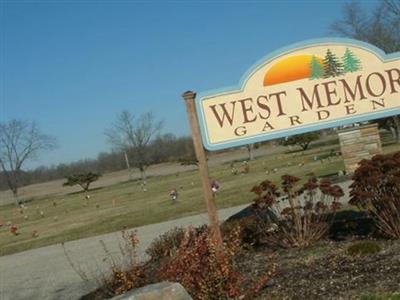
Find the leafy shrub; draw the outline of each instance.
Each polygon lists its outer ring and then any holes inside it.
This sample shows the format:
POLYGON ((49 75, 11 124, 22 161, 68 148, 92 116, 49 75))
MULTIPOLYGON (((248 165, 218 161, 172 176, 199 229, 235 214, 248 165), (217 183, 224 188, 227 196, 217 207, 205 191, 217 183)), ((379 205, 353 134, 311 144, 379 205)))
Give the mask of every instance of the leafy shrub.
POLYGON ((350 256, 364 255, 375 254, 381 251, 382 250, 381 246, 377 243, 372 241, 362 241, 352 245, 347 248, 347 254, 352 255, 350 256))
POLYGON ((109 272, 96 272, 96 274, 89 274, 82 269, 80 264, 75 262, 67 251, 63 242, 62 245, 63 249, 67 260, 74 271, 80 276, 83 281, 88 282, 97 281, 98 289, 82 297, 82 299, 107 299, 116 295, 122 294, 131 289, 140 287, 147 284, 153 283, 154 278, 152 273, 150 262, 144 262, 139 259, 137 252, 137 247, 139 243, 137 236, 136 231, 121 231, 122 241, 119 245, 120 252, 118 256, 110 252, 103 241, 100 241, 106 256, 103 261, 109 264, 109 272))
POLYGON ((183 239, 185 232, 183 228, 176 227, 172 229, 161 235, 152 241, 152 242, 146 250, 146 252, 151 258, 151 260, 158 262, 165 258, 171 257, 175 254, 181 243, 183 239))
POLYGON ((112 295, 119 295, 124 293, 134 288, 140 287, 146 284, 147 280, 144 274, 143 266, 135 266, 127 270, 124 270, 116 268, 113 269, 112 276, 111 280, 106 285, 107 289, 110 290, 112 295))
POLYGON ((110 263, 111 271, 111 277, 103 280, 103 284, 102 284, 104 293, 110 296, 122 294, 134 288, 137 288, 149 283, 150 279, 147 275, 146 269, 147 271, 148 262, 141 262, 137 253, 137 247, 139 242, 136 231, 128 232, 130 231, 122 231, 123 244, 120 244, 120 251, 123 259, 119 262, 113 257, 106 247, 104 243, 102 243, 105 252, 107 256, 106 260, 110 263))
POLYGON ((234 262, 234 256, 240 247, 239 235, 241 229, 233 230, 230 236, 224 244, 222 251, 218 251, 215 243, 212 239, 208 228, 199 232, 190 227, 185 233, 183 240, 175 256, 170 259, 161 266, 159 275, 160 279, 178 282, 182 284, 195 300, 216 300, 245 298, 252 299, 265 285, 275 270, 275 265, 272 264, 271 269, 249 287, 245 282, 243 277, 235 267, 234 262))
POLYGON ((349 203, 368 210, 368 211, 375 220, 376 226, 387 236, 393 238, 400 239, 400 152, 386 155, 377 155, 369 160, 362 160, 358 168, 353 175, 353 182, 351 186, 351 198, 349 203))
POLYGON ((272 230, 266 227, 265 234, 266 241, 284 248, 295 247, 306 247, 311 245, 325 236, 329 229, 336 212, 340 207, 339 198, 344 195, 342 190, 338 185, 333 185, 327 180, 318 181, 315 177, 309 179, 302 188, 296 190, 295 186, 300 179, 290 175, 282 175, 281 190, 274 184, 268 180, 263 181, 258 185, 253 187, 251 191, 256 194, 255 203, 261 210, 268 208, 275 212, 281 219, 276 230, 272 230), (289 203, 287 207, 282 207, 285 203, 289 203))

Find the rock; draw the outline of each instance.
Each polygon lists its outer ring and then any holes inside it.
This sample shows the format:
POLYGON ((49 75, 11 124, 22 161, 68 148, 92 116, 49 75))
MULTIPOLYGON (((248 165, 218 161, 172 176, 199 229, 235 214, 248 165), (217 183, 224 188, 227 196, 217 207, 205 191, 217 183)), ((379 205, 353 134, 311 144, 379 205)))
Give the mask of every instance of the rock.
POLYGON ((228 218, 222 225, 222 230, 229 230, 233 223, 233 227, 238 221, 241 227, 241 237, 242 243, 250 245, 257 246, 263 244, 262 239, 265 232, 275 231, 278 227, 277 223, 279 222, 279 219, 273 211, 266 207, 264 208, 259 208, 254 204, 249 206, 237 213, 228 218))
POLYGON ((257 210, 254 205, 249 205, 249 206, 245 208, 237 213, 229 217, 225 222, 230 223, 228 222, 236 221, 240 220, 244 218, 254 216, 260 218, 265 222, 268 224, 272 223, 276 223, 279 222, 279 219, 273 211, 267 208, 263 209, 259 209, 257 210))
POLYGON ((180 283, 162 282, 145 286, 144 287, 132 290, 122 295, 111 298, 111 300, 192 300, 191 296, 187 292, 180 283))

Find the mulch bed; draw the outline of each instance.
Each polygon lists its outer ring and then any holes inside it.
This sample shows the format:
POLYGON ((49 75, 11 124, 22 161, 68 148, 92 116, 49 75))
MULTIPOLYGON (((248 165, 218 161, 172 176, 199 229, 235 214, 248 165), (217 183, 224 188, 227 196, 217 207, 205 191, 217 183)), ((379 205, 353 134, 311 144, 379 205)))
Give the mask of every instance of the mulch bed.
MULTIPOLYGON (((359 299, 364 295, 379 295, 400 292, 400 242, 381 241, 382 251, 376 254, 357 256, 353 257, 346 254, 345 249, 355 241, 348 241, 344 242, 329 242, 304 250, 282 250, 275 254, 275 258, 278 265, 277 273, 269 282, 258 299, 344 299, 359 299)), ((254 278, 258 277, 269 264, 268 257, 272 251, 259 249, 255 251, 247 251, 242 253, 238 263, 243 273, 254 278)))
MULTIPOLYGON (((349 256, 346 251, 349 246, 362 240, 348 240, 344 241, 328 241, 322 242, 315 246, 305 249, 272 250, 266 247, 243 249, 235 257, 235 263, 246 281, 250 282, 264 274, 273 260, 278 266, 275 274, 256 300, 266 299, 270 300, 287 299, 299 300, 328 299, 340 300, 345 299, 359 299, 365 295, 383 295, 395 293, 400 293, 400 241, 391 241, 383 240, 377 241, 382 249, 379 253, 359 256, 349 256)), ((104 294, 100 289, 80 298, 86 300, 105 299, 104 294)))

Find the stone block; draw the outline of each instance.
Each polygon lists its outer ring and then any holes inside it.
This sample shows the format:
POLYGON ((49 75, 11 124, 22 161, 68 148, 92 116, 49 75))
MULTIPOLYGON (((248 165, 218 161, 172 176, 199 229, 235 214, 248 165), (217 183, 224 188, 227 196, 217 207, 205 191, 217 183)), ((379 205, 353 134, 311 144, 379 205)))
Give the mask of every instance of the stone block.
POLYGON ((159 283, 153 284, 129 291, 127 293, 111 298, 111 300, 192 300, 191 296, 187 292, 180 283, 166 282, 161 282, 159 283))
POLYGON ((364 149, 368 150, 370 152, 378 149, 378 144, 376 143, 372 144, 368 144, 364 146, 364 149))

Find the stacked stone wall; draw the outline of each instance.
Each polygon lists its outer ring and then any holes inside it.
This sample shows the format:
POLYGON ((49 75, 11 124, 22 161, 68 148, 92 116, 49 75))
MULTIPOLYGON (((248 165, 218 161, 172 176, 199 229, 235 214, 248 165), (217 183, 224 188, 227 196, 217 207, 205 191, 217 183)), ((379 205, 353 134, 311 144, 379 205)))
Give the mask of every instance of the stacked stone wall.
POLYGON ((369 159, 374 155, 382 153, 382 148, 381 141, 377 124, 368 125, 341 130, 338 132, 342 156, 344 160, 345 165, 345 169, 347 173, 353 173, 357 168, 359 162, 363 159, 369 159))

